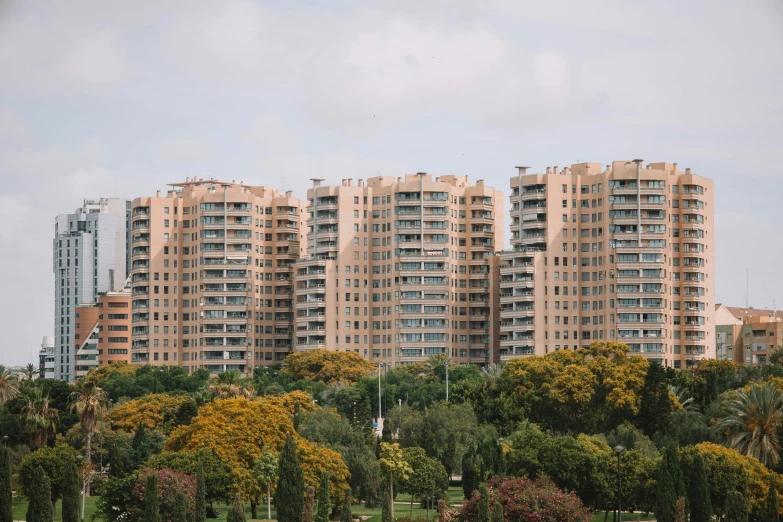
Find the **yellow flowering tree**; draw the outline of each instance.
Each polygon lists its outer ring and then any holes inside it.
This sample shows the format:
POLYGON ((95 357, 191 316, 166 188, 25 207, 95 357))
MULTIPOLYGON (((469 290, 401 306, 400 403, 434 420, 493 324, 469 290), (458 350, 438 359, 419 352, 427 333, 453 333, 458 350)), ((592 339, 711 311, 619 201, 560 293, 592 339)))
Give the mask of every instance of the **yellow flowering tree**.
POLYGON ((111 422, 113 429, 132 432, 137 429, 140 424, 149 429, 160 430, 166 433, 170 431, 170 427, 175 420, 178 412, 182 405, 194 401, 189 397, 184 395, 150 394, 140 398, 129 401, 113 408, 106 416, 106 420, 111 422))
POLYGON ((533 420, 559 428, 594 431, 633 417, 638 413, 648 362, 641 356, 629 356, 630 350, 626 345, 618 343, 594 342, 586 349, 556 351, 546 355, 514 359, 505 364, 500 380, 501 391, 513 397, 526 397, 531 406, 531 416, 533 420))
POLYGON ((291 412, 282 406, 271 401, 252 400, 238 397, 213 401, 203 406, 189 424, 178 427, 170 434, 163 451, 197 450, 202 447, 211 450, 223 461, 229 463, 232 469, 231 493, 239 493, 246 499, 258 499, 266 493, 255 477, 253 471, 254 464, 262 455, 265 448, 278 455, 285 442, 286 435, 290 433, 296 441, 303 464, 306 486, 318 484, 321 472, 329 471, 332 482, 329 487, 337 494, 347 483, 348 471, 339 453, 303 439, 295 432, 291 412))
POLYGON ((783 498, 780 494, 783 489, 783 476, 770 470, 754 457, 746 456, 731 448, 707 442, 680 449, 679 453, 682 467, 686 469, 691 466, 696 452, 703 458, 707 474, 713 511, 717 515, 723 515, 723 509, 726 503, 726 498, 729 492, 744 486, 751 515, 757 520, 764 520, 765 501, 771 474, 774 480, 779 499, 778 506, 783 516, 783 498))
POLYGON ((374 365, 354 352, 342 352, 322 350, 310 350, 301 352, 296 352, 288 355, 284 361, 283 371, 291 375, 296 379, 307 379, 328 384, 339 382, 356 382, 376 369, 374 365))

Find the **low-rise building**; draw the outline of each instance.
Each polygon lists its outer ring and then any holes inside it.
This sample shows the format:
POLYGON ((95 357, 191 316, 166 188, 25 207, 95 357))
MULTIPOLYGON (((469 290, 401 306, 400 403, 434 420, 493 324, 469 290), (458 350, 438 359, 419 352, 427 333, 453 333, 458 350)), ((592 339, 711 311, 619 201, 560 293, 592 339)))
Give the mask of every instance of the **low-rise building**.
POLYGON ((727 359, 748 366, 756 366, 765 364, 772 353, 780 347, 783 342, 783 313, 775 310, 735 307, 730 307, 720 304, 716 308, 716 338, 718 342, 717 359, 727 359))

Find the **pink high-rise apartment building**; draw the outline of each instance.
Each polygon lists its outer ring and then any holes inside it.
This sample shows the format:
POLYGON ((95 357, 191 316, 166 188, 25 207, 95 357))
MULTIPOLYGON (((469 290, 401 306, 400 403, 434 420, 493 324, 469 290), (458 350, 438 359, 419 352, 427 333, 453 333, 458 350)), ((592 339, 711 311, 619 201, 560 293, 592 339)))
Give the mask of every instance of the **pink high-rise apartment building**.
POLYGON ((715 358, 714 289, 714 236, 713 181, 685 170, 679 171, 676 164, 655 163, 644 166, 641 159, 630 162, 617 161, 603 169, 599 163, 581 163, 559 170, 555 166, 540 174, 529 174, 526 167, 518 167, 518 175, 511 179, 511 250, 500 254, 500 360, 586 346, 593 341, 616 341, 628 344, 633 352, 675 368, 687 368, 702 358, 715 358))
POLYGON ((350 178, 335 186, 325 186, 317 178, 308 193, 306 249, 308 255, 296 264, 296 321, 295 346, 297 350, 320 349, 353 351, 387 368, 422 361, 433 355, 446 354, 456 363, 489 363, 498 338, 497 250, 503 243, 503 198, 501 192, 485 185, 482 180, 471 185, 466 176, 432 176, 421 173, 402 178, 376 177, 354 183, 350 178))
POLYGON ((131 204, 131 359, 134 363, 183 366, 191 371, 201 367, 215 372, 235 369, 249 374, 254 366, 280 361, 293 349, 294 307, 294 264, 303 253, 303 203, 288 192, 284 194, 275 189, 214 180, 194 179, 172 185, 165 195, 137 198, 131 204))

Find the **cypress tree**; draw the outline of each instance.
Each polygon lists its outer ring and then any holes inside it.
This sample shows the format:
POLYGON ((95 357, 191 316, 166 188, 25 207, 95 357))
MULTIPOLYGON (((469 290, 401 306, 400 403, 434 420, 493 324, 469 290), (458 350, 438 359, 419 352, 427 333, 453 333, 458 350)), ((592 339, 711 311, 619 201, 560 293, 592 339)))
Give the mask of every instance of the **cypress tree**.
POLYGON ((457 443, 456 435, 454 433, 450 433, 447 439, 445 447, 442 456, 441 461, 450 479, 454 471, 454 461, 456 457, 457 443))
POLYGON ((381 442, 391 443, 393 442, 392 437, 390 426, 388 422, 384 422, 384 426, 383 426, 381 438, 381 442))
POLYGON ((340 522, 352 522, 351 504, 352 498, 352 491, 350 487, 346 487, 344 490, 344 494, 340 519, 340 522))
POLYGON ((391 511, 391 500, 389 492, 384 488, 382 503, 382 511, 381 522, 393 522, 391 511))
POLYGON ((688 480, 688 496, 690 511, 690 522, 710 522, 712 519, 712 510, 708 480, 703 458, 697 452, 690 470, 688 480))
POLYGON ((474 454, 469 450, 463 455, 462 462, 462 487, 464 498, 467 499, 471 498, 474 489, 475 471, 474 454))
POLYGON ((726 497, 725 514, 725 522, 748 522, 748 511, 745 496, 744 494, 738 491, 729 491, 726 497))
POLYGON ((187 501, 184 493, 179 489, 175 494, 172 508, 171 522, 189 522, 189 513, 187 501))
POLYGON ((668 426, 671 414, 671 404, 668 387, 665 381, 666 371, 660 363, 654 362, 648 366, 641 395, 640 406, 636 424, 643 430, 646 435, 650 436, 668 426))
POLYGON ((477 511, 477 522, 491 522, 490 514, 489 509, 489 491, 485 483, 481 483, 478 488, 480 497, 478 502, 477 511))
POLYGON ((144 497, 143 522, 160 522, 160 502, 158 492, 158 478, 157 473, 153 472, 147 476, 144 497))
POLYGON ((655 507, 654 511, 657 522, 674 522, 676 497, 675 488, 666 461, 666 454, 660 465, 657 476, 657 485, 655 507))
POLYGON ((62 502, 62 522, 78 522, 80 519, 79 512, 80 492, 79 477, 76 462, 72 460, 67 464, 61 480, 62 502))
POLYGON ((0 522, 13 522, 12 509, 11 511, 12 493, 10 463, 8 448, 4 446, 0 446, 0 522))
POLYGON ((321 475, 318 491, 317 511, 315 519, 315 522, 329 522, 329 518, 331 511, 331 505, 329 485, 330 476, 328 472, 323 472, 321 475))
POLYGON ((203 463, 199 462, 199 467, 197 473, 197 479, 195 503, 194 516, 194 522, 205 522, 206 518, 205 477, 204 479, 203 463))
POLYGON ((304 506, 304 482, 303 471, 298 459, 296 443, 289 433, 280 456, 279 465, 279 477, 275 499, 277 510, 277 521, 282 522, 302 522, 302 517, 304 506))
POLYGON ((313 522, 314 518, 314 512, 315 490, 314 486, 309 486, 306 488, 305 505, 302 518, 303 522, 313 522))
POLYGON ((769 486, 765 504, 766 506, 766 520, 769 522, 780 522, 777 493, 775 482, 774 474, 770 473, 769 486))
POLYGON ((431 458, 435 458, 437 455, 437 451, 432 424, 429 416, 425 416, 421 436, 420 447, 425 450, 426 455, 431 458))
POLYGON ((28 508, 26 515, 26 522, 53 522, 53 505, 51 499, 51 485, 48 477, 39 465, 33 471, 30 487, 30 494, 28 508))

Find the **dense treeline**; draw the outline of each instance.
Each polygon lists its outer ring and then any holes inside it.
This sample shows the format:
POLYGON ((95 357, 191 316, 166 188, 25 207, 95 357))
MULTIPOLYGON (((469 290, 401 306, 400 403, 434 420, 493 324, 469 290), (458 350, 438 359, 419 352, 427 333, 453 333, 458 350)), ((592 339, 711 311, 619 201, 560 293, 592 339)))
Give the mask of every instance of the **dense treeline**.
MULTIPOLYGON (((658 521, 675 520, 680 509, 694 522, 726 515, 740 504, 751 521, 773 520, 783 486, 780 439, 783 423, 783 353, 772 357, 770 364, 754 370, 724 361, 703 361, 693 370, 674 371, 631 354, 623 344, 594 343, 591 348, 513 360, 500 367, 454 366, 443 356, 389 371, 379 379, 375 367, 354 353, 311 351, 290 355, 284 365, 258 368, 250 378, 230 371, 212 377, 204 370, 189 375, 181 368, 114 364, 96 369, 73 385, 50 380, 17 380, 0 368, 0 434, 9 436, 0 456, 0 499, 12 491, 38 505, 43 494, 52 507, 61 502, 75 521, 80 491, 99 496, 99 510, 105 520, 143 520, 152 512, 166 520, 203 520, 217 503, 251 506, 253 518, 262 511, 271 516, 273 500, 279 520, 332 519, 350 512, 350 502, 381 510, 384 520, 412 514, 414 505, 439 510, 444 520, 460 516, 465 520, 522 520, 545 503, 560 506, 546 520, 583 521, 595 510, 610 511, 617 505, 617 454, 623 473, 621 488, 624 509, 656 514, 658 521), (446 488, 458 476, 466 501, 464 508, 447 504, 446 488), (393 505, 399 493, 410 494, 409 509, 393 505), (381 438, 374 429, 379 408, 384 421, 381 438), (538 499, 536 507, 519 502, 520 495, 538 499)), ((37 507, 28 514, 35 520, 50 520, 53 511, 37 507)), ((231 508, 237 521, 245 512, 231 508)))

